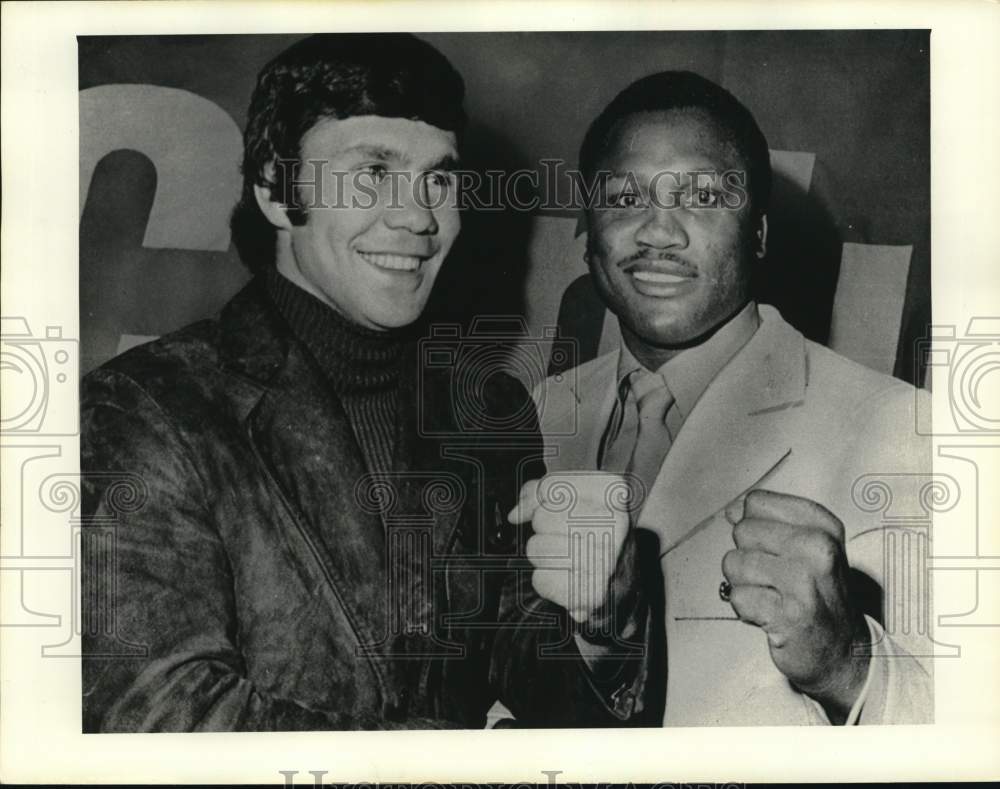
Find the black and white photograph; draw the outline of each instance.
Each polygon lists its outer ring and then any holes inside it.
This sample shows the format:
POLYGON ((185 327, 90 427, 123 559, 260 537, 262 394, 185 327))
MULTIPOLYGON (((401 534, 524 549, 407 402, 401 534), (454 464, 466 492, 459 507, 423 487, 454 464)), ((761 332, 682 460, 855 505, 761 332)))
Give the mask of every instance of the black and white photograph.
POLYGON ((857 498, 866 470, 918 473, 931 463, 914 418, 923 373, 912 351, 929 324, 929 33, 910 30, 688 33, 354 34, 81 38, 81 360, 81 473, 100 539, 84 533, 84 607, 83 724, 85 732, 481 727, 498 701, 497 724, 534 727, 915 723, 933 720, 924 551, 926 523, 887 532, 857 498), (898 540, 899 579, 884 577, 891 542, 898 540), (114 507, 125 486, 135 486, 124 513, 114 507))
MULTIPOLYGON (((452 25, 443 13, 406 26, 371 24, 246 25, 84 26, 66 41, 60 119, 74 125, 78 190, 57 189, 52 215, 76 214, 50 239, 30 208, 39 257, 59 257, 69 313, 21 309, 8 287, 46 289, 8 250, 23 162, 4 181, 3 429, 5 510, 3 647, 15 643, 55 672, 63 731, 83 753, 118 753, 132 741, 160 753, 253 752, 243 774, 289 785, 364 778, 406 777, 481 780, 447 756, 467 740, 520 779, 794 780, 934 775, 928 742, 954 722, 980 723, 967 747, 997 731, 994 704, 1000 570, 989 480, 998 423, 1000 311, 971 306, 996 303, 994 224, 938 199, 940 185, 960 202, 988 187, 999 161, 989 148, 980 173, 942 175, 936 68, 942 32, 929 20, 812 24, 650 24, 626 29, 547 18, 534 29, 452 25), (831 774, 806 755, 835 741, 872 750, 908 740, 912 758, 830 760, 831 774), (762 769, 743 742, 803 743, 802 765, 762 769), (325 762, 263 762, 287 742, 334 744, 325 762), (335 733, 354 732, 374 755, 340 768, 340 746, 335 733), (605 765, 565 760, 605 742, 605 765), (691 743, 728 743, 732 767, 691 743), (957 674, 980 687, 978 702, 953 692, 957 674), (944 238, 967 254, 949 258, 944 238)), ((997 128, 997 56, 983 54, 984 69, 965 86, 984 101, 962 105, 974 140, 997 128)), ((162 781, 200 774, 156 755, 143 763, 162 781)), ((105 764, 109 782, 138 780, 105 764)), ((998 767, 986 754, 972 764, 981 773, 998 767)), ((5 133, 13 107, 5 78, 5 133)))

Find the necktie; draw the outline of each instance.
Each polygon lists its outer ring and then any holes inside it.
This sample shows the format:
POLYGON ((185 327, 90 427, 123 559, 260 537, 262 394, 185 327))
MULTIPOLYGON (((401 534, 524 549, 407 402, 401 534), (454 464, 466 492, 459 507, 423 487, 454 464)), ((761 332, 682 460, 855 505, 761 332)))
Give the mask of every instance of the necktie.
POLYGON ((658 374, 640 370, 632 377, 632 390, 637 403, 638 417, 636 440, 626 471, 637 476, 644 486, 644 500, 652 488, 664 460, 670 448, 673 438, 667 423, 667 415, 674 402, 674 398, 662 376, 658 374))

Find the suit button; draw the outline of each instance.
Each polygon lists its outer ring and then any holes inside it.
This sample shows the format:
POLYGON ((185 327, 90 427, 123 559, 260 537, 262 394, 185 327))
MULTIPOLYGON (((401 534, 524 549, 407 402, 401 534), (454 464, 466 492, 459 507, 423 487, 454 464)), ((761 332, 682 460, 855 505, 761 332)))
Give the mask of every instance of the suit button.
POLYGON ((628 687, 623 685, 616 690, 611 696, 612 706, 617 715, 623 718, 629 718, 633 714, 636 704, 636 699, 635 695, 628 687))
POLYGON ((511 540, 509 535, 515 531, 515 527, 507 522, 500 508, 499 502, 494 501, 493 524, 488 536, 488 541, 491 547, 496 548, 507 548, 511 547, 511 540))

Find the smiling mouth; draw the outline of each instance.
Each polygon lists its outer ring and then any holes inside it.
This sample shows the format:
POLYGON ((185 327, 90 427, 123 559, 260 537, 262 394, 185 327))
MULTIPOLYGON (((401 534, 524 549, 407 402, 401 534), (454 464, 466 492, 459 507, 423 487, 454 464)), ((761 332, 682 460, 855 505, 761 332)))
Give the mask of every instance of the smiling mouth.
POLYGON ((658 272, 646 270, 634 270, 629 272, 634 278, 643 282, 647 282, 655 284, 680 284, 691 280, 692 278, 688 276, 681 276, 663 272, 658 272))
POLYGON ((633 286, 643 295, 661 298, 673 298, 689 291, 697 280, 697 274, 681 264, 668 260, 651 261, 647 260, 640 260, 624 266, 624 272, 631 278, 633 286))
POLYGON ((416 272, 427 258, 423 256, 383 253, 359 252, 358 254, 368 263, 383 270, 403 272, 416 272))

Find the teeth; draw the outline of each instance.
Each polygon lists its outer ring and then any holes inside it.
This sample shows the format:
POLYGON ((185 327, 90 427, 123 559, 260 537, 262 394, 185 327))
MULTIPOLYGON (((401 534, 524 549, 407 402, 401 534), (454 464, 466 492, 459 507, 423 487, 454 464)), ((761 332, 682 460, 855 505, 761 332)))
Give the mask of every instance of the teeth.
POLYGON ((642 281, 660 284, 674 284, 686 281, 689 278, 666 273, 639 270, 632 273, 635 278, 642 281))
POLYGON ((415 271, 419 268, 421 261, 420 257, 415 256, 387 254, 361 253, 361 256, 370 263, 379 267, 391 270, 404 271, 415 271))

